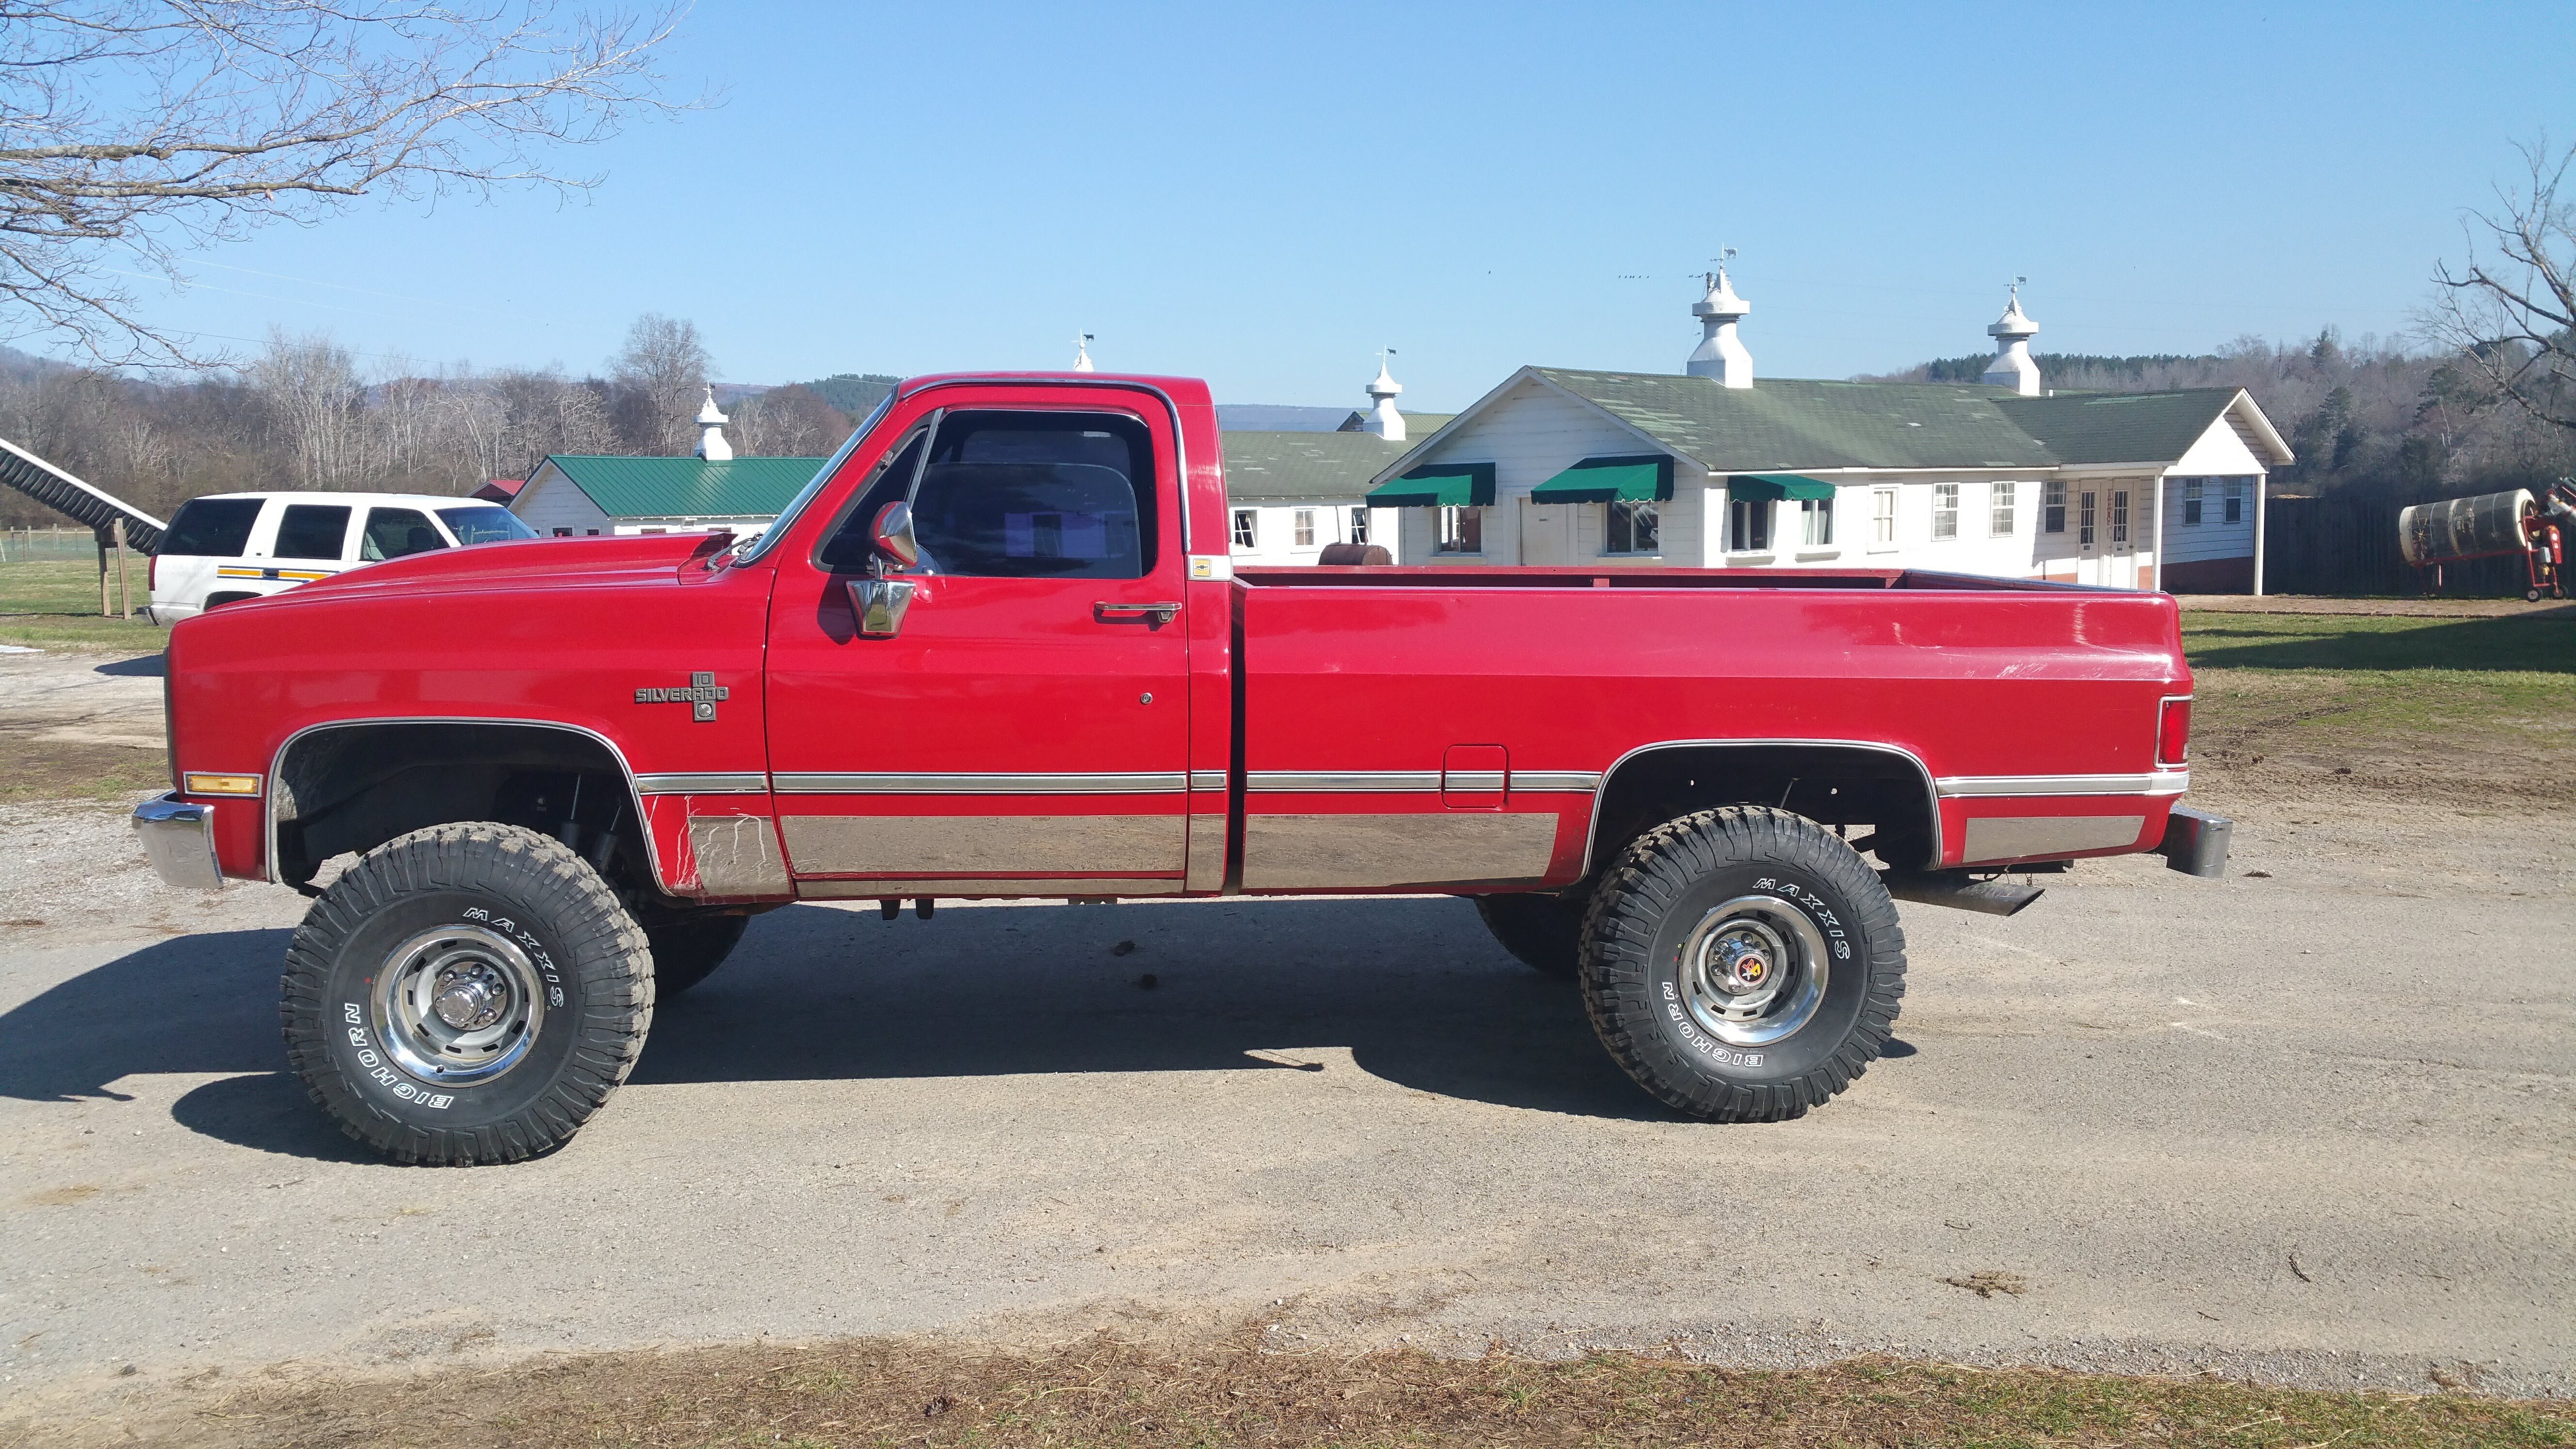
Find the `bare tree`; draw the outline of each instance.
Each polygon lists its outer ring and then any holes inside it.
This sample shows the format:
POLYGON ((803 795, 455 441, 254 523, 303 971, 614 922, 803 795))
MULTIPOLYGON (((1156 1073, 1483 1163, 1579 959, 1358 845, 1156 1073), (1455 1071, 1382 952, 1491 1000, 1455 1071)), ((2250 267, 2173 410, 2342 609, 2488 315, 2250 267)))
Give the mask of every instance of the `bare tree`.
POLYGON ((2545 137, 2517 147, 2527 166, 2526 189, 2517 194, 2499 189, 2500 210, 2473 214, 2464 224, 2469 254, 2457 272, 2445 261, 2434 276, 2440 288, 2426 330, 2462 353, 2462 361, 2493 395, 2556 427, 2576 430, 2576 198, 2562 201, 2559 189, 2576 163, 2576 145, 2552 157, 2545 137))
POLYGON ((713 364, 693 322, 649 312, 635 319, 620 352, 611 361, 617 426, 631 448, 646 455, 679 456, 693 452, 698 434, 693 419, 701 407, 713 364))
POLYGON ((832 452, 851 432, 852 421, 815 393, 799 384, 773 388, 737 402, 731 410, 732 434, 739 452, 752 456, 824 456, 832 452))
POLYGON ((338 488, 356 480, 365 470, 361 388, 352 352, 320 333, 294 338, 275 328, 264 351, 248 370, 253 389, 263 400, 295 465, 299 485, 306 488, 338 488))
POLYGON ((676 10, 644 16, 560 14, 549 0, 0 0, 0 316, 22 336, 50 335, 107 364, 200 362, 181 339, 144 320, 115 262, 174 276, 177 251, 237 237, 272 221, 310 222, 365 194, 423 198, 523 184, 577 191, 597 182, 555 168, 548 152, 605 138, 633 115, 681 108, 656 96, 649 54, 673 32, 676 10))

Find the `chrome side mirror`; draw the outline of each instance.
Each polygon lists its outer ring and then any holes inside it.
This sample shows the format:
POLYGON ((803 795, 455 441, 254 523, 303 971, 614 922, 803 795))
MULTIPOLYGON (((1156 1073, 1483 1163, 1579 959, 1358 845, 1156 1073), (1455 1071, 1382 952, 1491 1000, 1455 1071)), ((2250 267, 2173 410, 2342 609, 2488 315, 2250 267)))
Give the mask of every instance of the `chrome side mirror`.
POLYGON ((860 638, 882 639, 895 637, 900 631, 904 616, 917 588, 914 580, 870 576, 848 580, 846 586, 857 623, 857 632, 860 638))
POLYGON ((911 570, 920 563, 920 551, 907 501, 896 501, 883 505, 871 525, 871 545, 881 563, 890 565, 897 570, 911 570))

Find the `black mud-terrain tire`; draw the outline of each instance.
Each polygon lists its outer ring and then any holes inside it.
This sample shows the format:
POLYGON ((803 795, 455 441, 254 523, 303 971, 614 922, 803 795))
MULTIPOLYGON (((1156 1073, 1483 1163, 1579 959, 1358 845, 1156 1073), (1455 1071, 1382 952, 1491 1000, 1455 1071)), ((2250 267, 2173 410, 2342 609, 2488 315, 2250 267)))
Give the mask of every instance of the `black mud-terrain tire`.
POLYGON ((599 1109, 634 1066, 649 1028, 655 994, 645 934, 592 867, 560 842, 525 828, 479 822, 436 826, 400 837, 367 854, 322 893, 292 937, 283 974, 281 1013, 290 1062, 314 1098, 352 1137, 401 1162, 463 1165, 523 1160, 559 1146, 599 1109), (462 978, 493 987, 471 999, 445 993, 462 978), (472 1034, 441 1023, 447 1010, 464 1010, 472 1034), (400 990, 403 982, 428 985, 422 996, 400 990))
POLYGON ((702 911, 662 918, 644 928, 652 957, 656 1004, 666 1001, 703 981, 727 960, 744 935, 749 917, 738 912, 702 911))
POLYGON ((1571 978, 1577 973, 1581 953, 1582 927, 1588 898, 1532 893, 1480 895, 1473 899, 1481 920, 1499 944, 1515 958, 1545 975, 1571 978))
POLYGON ((1617 1062, 1654 1097, 1691 1116, 1726 1122, 1780 1121, 1801 1116, 1845 1088, 1879 1055, 1894 1026, 1904 988, 1904 941, 1892 900, 1874 871, 1842 841, 1813 821, 1775 808, 1739 806, 1696 813, 1664 824, 1629 846, 1595 895, 1584 926, 1583 997, 1596 1032, 1617 1062), (1736 950, 1737 971, 1689 975, 1684 951, 1697 939, 1699 960, 1714 963, 1736 950), (1800 984, 1808 950, 1821 951, 1823 985, 1809 997, 1800 984), (1732 996, 1721 987, 1758 974, 1755 984, 1732 996), (1742 1022, 1725 1019, 1729 1010, 1768 1013, 1742 1022), (1765 984, 1778 995, 1759 1005, 1765 984), (1774 1040, 1749 1039, 1788 1027, 1774 1040), (1777 953, 1786 973, 1766 961, 1777 953))

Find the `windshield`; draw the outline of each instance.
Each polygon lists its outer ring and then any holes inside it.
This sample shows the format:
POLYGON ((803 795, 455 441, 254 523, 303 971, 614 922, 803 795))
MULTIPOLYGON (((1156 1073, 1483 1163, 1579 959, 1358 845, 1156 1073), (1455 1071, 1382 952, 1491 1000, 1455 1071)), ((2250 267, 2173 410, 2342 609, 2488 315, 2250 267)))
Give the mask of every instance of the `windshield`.
POLYGON ((461 544, 468 545, 539 537, 534 530, 505 508, 488 504, 474 506, 438 509, 439 516, 461 544))
POLYGON ((859 445, 895 406, 896 394, 890 391, 836 452, 825 462, 817 473, 765 530, 745 547, 738 546, 733 558, 739 563, 748 563, 760 557, 787 533, 788 527, 812 501, 859 445))

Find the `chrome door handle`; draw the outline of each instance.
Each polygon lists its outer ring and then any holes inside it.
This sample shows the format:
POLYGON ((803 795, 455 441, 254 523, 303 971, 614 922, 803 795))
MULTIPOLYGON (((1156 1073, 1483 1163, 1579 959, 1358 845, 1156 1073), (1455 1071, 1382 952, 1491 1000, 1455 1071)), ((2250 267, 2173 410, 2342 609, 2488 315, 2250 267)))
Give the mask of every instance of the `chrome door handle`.
POLYGON ((1101 601, 1094 604, 1095 619, 1102 621, 1112 621, 1150 619, 1157 626, 1170 623, 1182 609, 1180 602, 1166 602, 1130 604, 1101 601))

